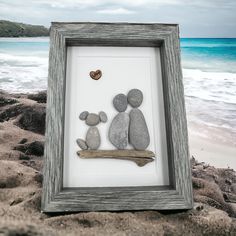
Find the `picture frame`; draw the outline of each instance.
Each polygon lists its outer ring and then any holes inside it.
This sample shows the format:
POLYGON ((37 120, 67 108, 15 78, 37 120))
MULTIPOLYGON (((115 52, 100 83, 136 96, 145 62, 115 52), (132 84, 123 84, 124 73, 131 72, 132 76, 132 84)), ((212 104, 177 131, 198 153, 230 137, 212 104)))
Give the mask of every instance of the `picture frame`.
POLYGON ((50 33, 49 73, 48 80, 47 103, 46 128, 44 164, 44 173, 42 203, 42 212, 64 212, 97 211, 152 210, 162 210, 191 209, 193 205, 191 174, 189 155, 187 127, 180 56, 179 33, 179 29, 177 24, 112 23, 72 22, 72 23, 53 22, 51 26, 50 33), (66 103, 65 100, 66 95, 67 51, 68 47, 79 47, 77 46, 94 47, 147 47, 158 48, 160 52, 162 82, 167 152, 169 185, 157 186, 139 186, 85 187, 64 187, 63 183, 65 116, 66 103))

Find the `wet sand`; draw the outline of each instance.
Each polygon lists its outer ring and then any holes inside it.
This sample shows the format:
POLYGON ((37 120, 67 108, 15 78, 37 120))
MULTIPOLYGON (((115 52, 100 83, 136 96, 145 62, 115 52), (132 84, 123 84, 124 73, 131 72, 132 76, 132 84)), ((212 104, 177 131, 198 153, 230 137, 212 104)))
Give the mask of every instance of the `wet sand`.
POLYGON ((232 168, 236 171, 236 149, 233 145, 222 143, 215 141, 214 141, 209 138, 205 138, 192 134, 190 130, 189 135, 189 141, 190 157, 192 156, 196 157, 198 161, 204 162, 214 166, 218 168, 232 168))

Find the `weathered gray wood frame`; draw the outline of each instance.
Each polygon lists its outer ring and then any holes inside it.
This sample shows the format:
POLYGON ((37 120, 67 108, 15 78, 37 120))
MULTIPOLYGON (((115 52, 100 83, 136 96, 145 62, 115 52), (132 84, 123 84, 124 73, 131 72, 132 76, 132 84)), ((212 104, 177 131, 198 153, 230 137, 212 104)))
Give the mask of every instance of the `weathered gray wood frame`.
POLYGON ((42 204, 42 211, 47 212, 57 212, 98 211, 108 211, 154 209, 160 210, 179 209, 190 209, 193 205, 191 175, 189 161, 188 140, 181 67, 180 56, 179 34, 178 25, 174 24, 147 24, 125 23, 57 23, 52 23, 50 34, 50 48, 46 126, 45 158, 44 163, 44 178, 42 204), (77 188, 63 188, 64 129, 65 94, 66 80, 66 60, 67 46, 73 46, 129 46, 160 47, 161 55, 161 62, 163 77, 163 86, 166 126, 170 180, 170 186, 128 187, 77 188))

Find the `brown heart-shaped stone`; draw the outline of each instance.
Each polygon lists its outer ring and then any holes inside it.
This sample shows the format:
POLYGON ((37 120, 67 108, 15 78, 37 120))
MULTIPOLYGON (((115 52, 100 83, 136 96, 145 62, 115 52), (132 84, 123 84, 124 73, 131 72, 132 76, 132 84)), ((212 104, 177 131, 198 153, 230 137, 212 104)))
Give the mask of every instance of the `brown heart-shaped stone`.
POLYGON ((101 70, 97 70, 95 71, 91 71, 90 73, 90 77, 95 80, 99 80, 101 78, 102 74, 101 70))

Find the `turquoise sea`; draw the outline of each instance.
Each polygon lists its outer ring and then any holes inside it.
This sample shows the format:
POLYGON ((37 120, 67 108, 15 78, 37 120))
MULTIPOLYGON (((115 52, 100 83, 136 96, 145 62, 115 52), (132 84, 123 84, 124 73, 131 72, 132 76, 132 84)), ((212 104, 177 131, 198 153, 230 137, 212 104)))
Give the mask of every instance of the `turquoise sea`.
MULTIPOLYGON (((221 132, 215 132, 215 138, 223 142, 231 143, 236 147, 236 50, 236 39, 198 38, 183 38, 181 41, 181 52, 185 91, 187 113, 189 125, 197 126, 196 132, 203 136, 207 136, 209 129, 214 129, 221 130, 221 132)), ((0 38, 0 89, 12 92, 33 92, 42 90, 47 88, 47 74, 48 62, 49 38, 0 38)))

